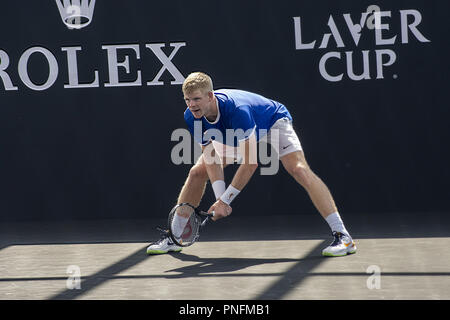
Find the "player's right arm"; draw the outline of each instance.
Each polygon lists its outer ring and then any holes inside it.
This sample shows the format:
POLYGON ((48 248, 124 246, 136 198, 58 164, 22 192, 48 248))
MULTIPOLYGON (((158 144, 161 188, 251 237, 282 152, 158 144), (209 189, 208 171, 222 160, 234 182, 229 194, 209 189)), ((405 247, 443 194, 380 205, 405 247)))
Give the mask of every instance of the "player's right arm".
POLYGON ((217 153, 214 148, 213 143, 210 143, 206 145, 202 145, 202 152, 207 173, 210 180, 211 184, 219 180, 224 181, 224 173, 223 168, 220 157, 217 153))

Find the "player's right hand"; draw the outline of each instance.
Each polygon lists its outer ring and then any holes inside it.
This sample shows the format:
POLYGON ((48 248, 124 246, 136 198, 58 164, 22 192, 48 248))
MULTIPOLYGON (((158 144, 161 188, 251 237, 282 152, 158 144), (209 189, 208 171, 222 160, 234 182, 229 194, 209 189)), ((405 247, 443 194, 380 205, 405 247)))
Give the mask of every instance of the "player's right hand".
POLYGON ((221 200, 219 199, 212 205, 208 211, 208 213, 210 213, 214 212, 214 216, 212 218, 213 221, 226 217, 231 214, 232 210, 231 206, 228 205, 221 200))

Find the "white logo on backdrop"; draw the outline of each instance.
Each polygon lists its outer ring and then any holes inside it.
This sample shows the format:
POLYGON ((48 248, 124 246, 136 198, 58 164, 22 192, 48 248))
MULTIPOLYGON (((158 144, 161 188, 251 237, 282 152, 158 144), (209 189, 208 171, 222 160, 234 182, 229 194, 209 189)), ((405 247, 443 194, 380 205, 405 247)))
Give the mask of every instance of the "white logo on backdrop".
POLYGON ((63 22, 69 29, 80 29, 85 27, 89 25, 93 18, 94 9, 96 0, 56 0, 57 5, 63 22))
MULTIPOLYGON (((82 45, 65 46, 56 51, 40 45, 28 47, 21 55, 10 58, 10 54, 0 47, 0 90, 2 83, 5 91, 18 91, 19 87, 14 83, 11 74, 17 72, 17 78, 28 88, 35 91, 44 91, 50 89, 57 81, 60 75, 61 60, 67 61, 67 73, 68 77, 63 87, 64 89, 85 88, 99 88, 103 79, 103 87, 161 86, 168 84, 173 85, 181 85, 185 78, 173 60, 181 48, 187 46, 187 42, 172 42, 168 43, 146 43, 114 44, 102 45, 98 48, 106 52, 107 64, 107 70, 97 68, 89 70, 84 69, 80 70, 78 60, 85 50, 82 45), (35 56, 40 56, 43 63, 48 65, 48 72, 45 82, 36 83, 33 79, 30 59, 35 56), (154 75, 146 81, 144 71, 139 67, 140 61, 143 57, 144 51, 146 51, 145 59, 153 58, 156 68, 153 69, 154 75), (162 79, 168 72, 174 79, 169 82, 162 79), (84 78, 88 77, 90 82, 80 81, 78 73, 82 73, 84 78), (10 66, 11 62, 16 62, 17 66, 10 66)), ((89 25, 93 17, 95 0, 56 0, 62 20, 69 29, 80 29, 89 25)), ((99 66, 104 65, 98 61, 99 66)))
MULTIPOLYGON (((293 17, 294 25, 295 50, 327 50, 334 42, 338 50, 325 52, 319 60, 319 72, 324 79, 334 83, 343 80, 344 76, 355 81, 386 78, 385 69, 393 65, 397 60, 397 55, 395 51, 386 47, 400 43, 404 45, 409 43, 413 37, 421 43, 432 42, 422 34, 419 29, 422 19, 422 14, 416 9, 401 10, 394 12, 381 10, 378 5, 370 5, 366 12, 362 12, 359 21, 355 21, 351 13, 345 13, 340 16, 330 15, 326 25, 329 32, 323 33, 320 41, 320 35, 314 39, 310 34, 303 35, 302 17, 293 17), (376 46, 384 46, 373 50, 348 50, 348 47, 360 48, 360 40, 365 37, 373 38, 376 46), (399 23, 400 31, 397 35, 390 29, 394 23, 399 23), (361 60, 357 55, 362 56, 362 67, 357 65, 356 60, 361 60), (335 70, 340 68, 342 72, 331 71, 330 65, 335 66, 335 70), (343 39, 352 39, 351 43, 346 43, 343 39), (351 37, 343 37, 344 32, 351 37), (357 73, 356 70, 362 70, 357 73), (392 19, 398 20, 393 22, 392 19)), ((392 78, 397 79, 398 74, 392 74, 392 78)))

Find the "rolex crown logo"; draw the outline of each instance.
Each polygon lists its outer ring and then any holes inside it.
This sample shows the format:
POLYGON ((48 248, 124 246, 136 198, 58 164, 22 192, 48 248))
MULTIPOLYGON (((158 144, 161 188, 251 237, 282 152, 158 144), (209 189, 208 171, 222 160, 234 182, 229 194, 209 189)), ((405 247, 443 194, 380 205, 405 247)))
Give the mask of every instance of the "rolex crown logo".
POLYGON ((95 0, 55 0, 57 4, 62 20, 66 26, 70 29, 79 29, 83 28, 87 26, 92 22, 95 4, 95 0))

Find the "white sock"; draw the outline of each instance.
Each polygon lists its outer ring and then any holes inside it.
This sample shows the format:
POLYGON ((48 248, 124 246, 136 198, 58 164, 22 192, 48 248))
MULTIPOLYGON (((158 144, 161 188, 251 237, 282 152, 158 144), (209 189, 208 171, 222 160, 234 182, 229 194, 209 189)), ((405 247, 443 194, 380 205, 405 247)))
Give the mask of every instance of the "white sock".
POLYGON ((346 229, 340 216, 338 212, 336 212, 331 214, 325 219, 329 225, 332 231, 343 233, 351 237, 349 233, 346 229))
POLYGON ((176 238, 180 238, 183 233, 185 227, 189 220, 189 218, 186 218, 181 216, 177 214, 175 214, 173 219, 172 222, 172 230, 173 234, 176 238))

